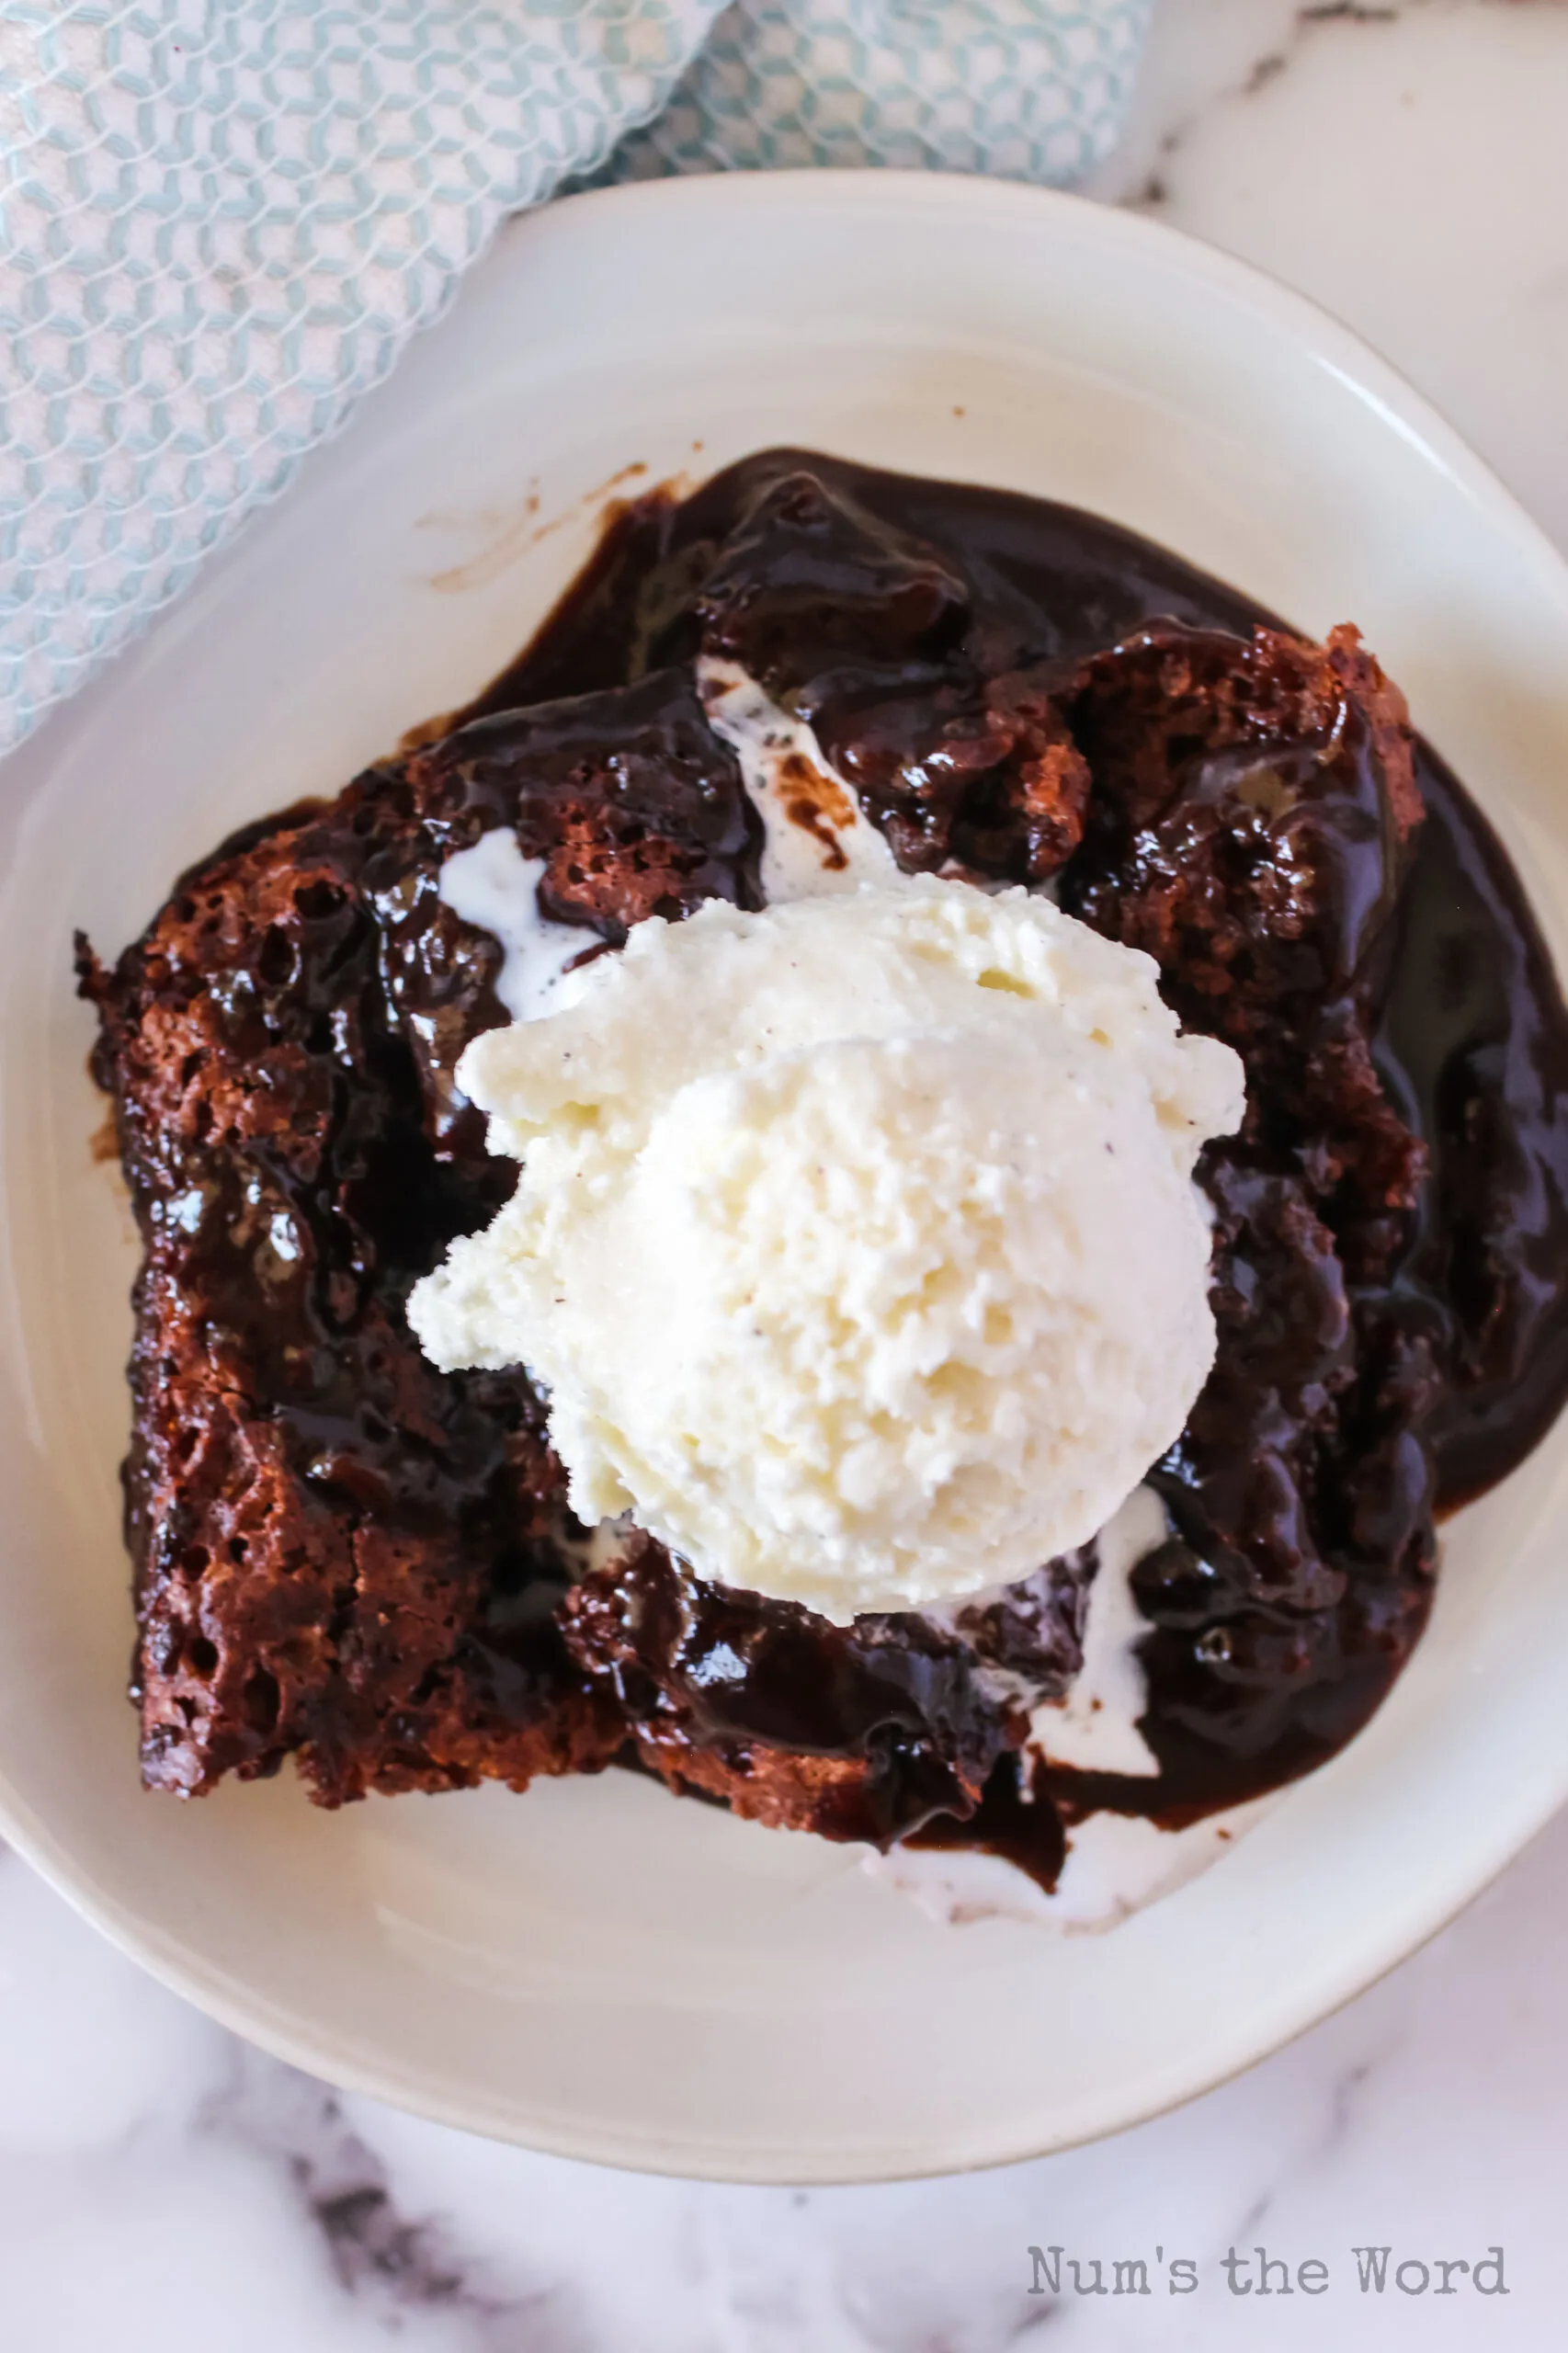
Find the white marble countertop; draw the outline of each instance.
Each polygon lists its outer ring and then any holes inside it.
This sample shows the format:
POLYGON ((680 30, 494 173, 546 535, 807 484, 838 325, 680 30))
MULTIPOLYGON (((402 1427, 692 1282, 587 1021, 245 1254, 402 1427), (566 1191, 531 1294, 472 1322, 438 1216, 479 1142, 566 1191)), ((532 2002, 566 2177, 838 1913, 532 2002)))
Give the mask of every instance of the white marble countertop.
MULTIPOLYGON (((1431 1947, 1339 2016, 1232 2086, 1113 2143, 1003 2172, 883 2188, 755 2191, 618 2176, 490 2145, 326 2090, 252 2052, 124 1962, 10 1855, 0 1868, 0 2353, 151 2353, 194 2333, 217 2353, 319 2353, 396 2343, 409 2353, 992 2353, 1036 2339, 1100 2353, 1135 2347, 1559 2347, 1565 2340, 1561 2194, 1568 2186, 1568 1818, 1431 1947), (1200 2286, 1185 2297, 1031 2295, 1030 2245, 1091 2261, 1193 2259, 1200 2286), (1257 2248, 1291 2266, 1293 2293, 1256 2302, 1257 2248), (1358 2287, 1354 2247, 1392 2248, 1384 2291, 1358 2287), (1464 2270, 1441 2271, 1503 2248, 1480 2296, 1464 2270), (1222 2258, 1250 2258, 1228 2286, 1222 2258)), ((1384 6, 1267 0, 1162 0, 1128 138, 1094 192, 1139 205, 1259 263, 1339 312, 1433 396, 1564 547, 1568 545, 1568 6, 1563 0, 1400 0, 1384 6)))

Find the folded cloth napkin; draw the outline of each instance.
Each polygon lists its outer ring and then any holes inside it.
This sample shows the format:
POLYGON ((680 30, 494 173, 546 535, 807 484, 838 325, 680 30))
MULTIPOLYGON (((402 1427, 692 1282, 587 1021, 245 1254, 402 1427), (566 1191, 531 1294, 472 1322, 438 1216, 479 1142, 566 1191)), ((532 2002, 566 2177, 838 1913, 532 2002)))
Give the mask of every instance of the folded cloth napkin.
POLYGON ((542 200, 568 178, 823 164, 936 165, 1065 183, 1087 169, 1114 140, 1151 0, 0 0, 0 752, 186 585, 199 564, 387 371, 411 332, 435 318, 505 212, 542 200))

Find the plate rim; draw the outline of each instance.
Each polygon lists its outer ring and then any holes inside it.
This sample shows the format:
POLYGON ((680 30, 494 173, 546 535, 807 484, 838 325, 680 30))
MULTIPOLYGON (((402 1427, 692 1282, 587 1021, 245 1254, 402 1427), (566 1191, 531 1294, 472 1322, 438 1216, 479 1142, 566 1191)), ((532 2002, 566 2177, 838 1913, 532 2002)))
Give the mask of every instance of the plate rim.
MULTIPOLYGON (((1094 2128, 1052 2133, 1043 2125, 978 2154, 931 2152, 907 2163, 817 2162, 807 2171, 768 2156, 657 2147, 655 2134, 630 2141, 594 2124, 576 2131, 552 2116, 485 2115, 393 2063, 365 2061, 255 1992, 235 1994, 219 1966, 135 1918, 74 1864, 67 1848, 0 1769, 0 1835, 78 1913, 119 1949, 208 2016, 275 2057, 349 2093, 379 2099, 449 2127, 556 2156, 644 2173, 733 2183, 824 2186, 927 2178, 1022 2162, 1130 2131, 1236 2078, 1345 2006, 1418 1951, 1484 1893, 1568 1800, 1568 1763, 1561 1785, 1517 1813, 1485 1872, 1456 1898, 1447 1895, 1413 1938, 1402 1927, 1394 1948, 1372 1971, 1351 1965, 1325 2001, 1320 1985, 1306 2014, 1280 2028, 1220 2075, 1199 2064, 1185 2079, 1179 2068, 1153 2098, 1135 2093, 1094 2128)), ((1096 235, 1127 251, 1168 257, 1255 316, 1262 315, 1440 465, 1458 488, 1541 565, 1568 619, 1568 558, 1426 394, 1328 308, 1246 261, 1153 217, 1079 194, 969 175, 916 171, 804 170, 703 175, 632 183, 574 194, 507 220, 458 290, 457 301, 480 300, 492 256, 590 219, 667 211, 674 226, 684 212, 749 207, 884 212, 908 221, 927 209, 1021 222, 1048 236, 1053 224, 1094 216, 1096 235)), ((218 569, 245 548, 244 526, 228 535, 186 593, 150 614, 132 643, 190 608, 218 569)), ((36 757, 63 741, 82 698, 68 697, 17 750, 36 757)), ((88 705, 112 690, 115 665, 106 665, 84 688, 88 705)), ((278 495, 311 483, 314 448, 278 495)), ((374 389, 326 439, 375 409, 374 389)))

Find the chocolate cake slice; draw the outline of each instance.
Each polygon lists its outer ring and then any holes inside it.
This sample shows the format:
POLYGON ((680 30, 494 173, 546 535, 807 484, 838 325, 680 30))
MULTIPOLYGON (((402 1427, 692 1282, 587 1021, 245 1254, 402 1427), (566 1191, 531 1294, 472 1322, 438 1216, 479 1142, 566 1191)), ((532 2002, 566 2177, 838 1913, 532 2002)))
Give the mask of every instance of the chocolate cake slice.
POLYGON ((1517 880, 1463 791, 1411 734, 1403 701, 1349 630, 1313 646, 1149 543, 1064 507, 775 451, 728 471, 684 503, 657 493, 619 516, 588 569, 520 660, 460 718, 359 777, 335 801, 264 819, 199 863, 112 967, 78 948, 142 1242, 126 1482, 145 1779, 187 1795, 296 1757, 320 1801, 634 1764, 761 1820, 881 1843, 904 1835, 1000 1845, 1049 1880, 1074 1815, 1104 1805, 1176 1821, 1310 1769, 1365 1721, 1415 1643, 1431 1597, 1437 1510, 1516 1461, 1568 1388, 1568 1020, 1517 880), (699 654, 740 662, 816 734, 903 866, 1054 891, 1071 913, 1157 958, 1167 1000, 1246 1061, 1248 1120, 1199 1170, 1214 1211, 1220 1358, 1182 1438, 1153 1472, 1173 1532, 1136 1571, 1156 1777, 1134 1780, 1047 1772, 1026 1745, 1031 1712, 1077 1672, 1094 1549, 940 1620, 891 1615, 836 1629, 798 1607, 704 1585, 645 1537, 592 1569, 526 1371, 441 1375, 417 1351, 403 1302, 451 1239, 488 1221, 514 1182, 453 1076, 466 1042, 502 1019, 499 944, 444 904, 441 865, 497 824, 543 866, 540 907, 602 955, 650 914, 678 919, 710 895, 759 904, 760 823, 696 689, 699 654))
MULTIPOLYGON (((542 1409, 523 1372, 441 1375, 419 1355, 402 1312, 408 1290, 453 1236, 488 1219, 512 1184, 451 1078, 468 1039, 506 1017, 494 988, 501 950, 439 900, 440 864, 499 819, 546 865, 543 903, 598 952, 649 913, 676 916, 714 893, 755 904, 755 822, 727 749, 710 733, 686 672, 673 669, 624 688, 479 722, 360 778, 330 808, 300 808, 237 837, 182 879, 143 937, 108 972, 83 947, 83 980, 102 1017, 95 1069, 113 1097, 143 1247, 131 1373, 135 1433, 125 1477, 140 1632, 137 1672, 145 1779, 187 1793, 272 1772, 293 1751, 321 1800, 601 1768, 635 1734, 650 1762, 669 1755, 668 1707, 650 1693, 644 1725, 622 1669, 602 1664, 585 1639, 597 1581, 562 1605, 585 1532, 570 1518, 542 1409)), ((846 1633, 757 1602, 746 1702, 687 1780, 767 1816, 886 1838, 937 1807, 967 1810, 1019 1721, 993 1699, 970 1652, 915 1620, 846 1633), (768 1722, 764 1694, 786 1664, 812 1710, 812 1735, 768 1722)), ((733 1631, 744 1597, 699 1594, 644 1541, 634 1575, 707 1623, 722 1608, 733 1631)), ((1059 1690, 1078 1657, 1072 1578, 1042 1685, 1059 1690)))

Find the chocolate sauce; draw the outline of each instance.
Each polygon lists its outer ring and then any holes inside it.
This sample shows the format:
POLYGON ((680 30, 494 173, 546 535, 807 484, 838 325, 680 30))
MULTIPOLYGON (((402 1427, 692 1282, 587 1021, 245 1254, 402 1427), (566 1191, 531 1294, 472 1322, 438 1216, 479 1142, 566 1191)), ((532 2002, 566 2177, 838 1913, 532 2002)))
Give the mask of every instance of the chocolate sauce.
MULTIPOLYGON (((1527 898, 1485 819, 1436 752, 1418 742, 1415 766, 1426 816, 1407 859, 1396 857, 1374 731, 1354 709, 1332 791, 1309 806, 1326 882, 1317 925, 1259 922, 1252 953, 1283 968, 1262 995, 1266 1016, 1288 1018, 1299 1055, 1329 1049, 1358 995, 1381 1088, 1426 1153, 1411 1213, 1358 1198, 1352 1168, 1313 1242, 1284 1231, 1309 1212, 1295 1176, 1336 1107, 1278 1072, 1168 966, 1166 990, 1190 1026, 1214 1029, 1242 1048, 1274 1133, 1210 1154, 1204 1177, 1247 1237, 1245 1278, 1275 1291, 1286 1360, 1213 1396, 1199 1463, 1180 1445, 1156 1472, 1179 1533, 1137 1572, 1152 1705, 1142 1728, 1163 1766, 1158 1780, 1051 1772, 1020 1809, 1012 1758, 1001 1761, 979 1815, 915 1836, 1034 1850, 1040 1876, 1053 1877, 1061 1841, 1037 1801, 1049 1793, 1067 1818, 1100 1806, 1152 1814, 1172 1827, 1310 1770, 1344 1745, 1379 1704, 1426 1622, 1435 1566, 1433 1517, 1504 1477, 1550 1425, 1568 1390, 1568 1018, 1527 898), (1333 1442, 1287 1464, 1317 1383, 1352 1401, 1333 1442), (1301 1533, 1302 1484, 1335 1484, 1315 1536, 1301 1533)), ((1030 880, 1028 856, 1001 810, 972 811, 972 779, 984 774, 984 681, 1024 674, 1062 693, 1085 662, 1147 629, 1241 635, 1279 623, 1265 609, 1135 535, 1063 506, 777 452, 733 469, 679 506, 644 500, 612 527, 595 565, 478 710, 690 656, 699 641, 744 663, 808 718, 906 867, 954 858, 988 874, 1030 880), (937 765, 956 739, 967 763, 946 794, 937 765)), ((1263 777, 1286 818, 1260 835, 1276 874, 1323 750, 1312 741, 1189 757, 1181 799, 1201 815, 1263 777)), ((1091 835, 1056 876, 1063 904, 1116 932, 1092 870, 1106 861, 1091 835)), ((1400 1144, 1371 1120, 1369 1190, 1400 1144)))
POLYGON ((85 961, 143 1235, 129 1525, 138 1560, 146 1778, 187 1790, 300 1753, 322 1797, 597 1767, 631 1752, 679 1786, 835 1836, 993 1846, 1051 1883, 1073 1819, 1100 1806, 1177 1824, 1304 1773, 1344 1745, 1381 1701, 1422 1631, 1434 1586, 1437 1515, 1502 1478, 1549 1427, 1568 1391, 1568 1017, 1519 881, 1465 790, 1424 744, 1411 749, 1398 696, 1350 640, 1306 647, 1244 597, 1131 533, 1065 506, 787 451, 748 459, 681 503, 657 492, 628 507, 528 650, 444 733, 361 778, 334 804, 263 821, 195 869, 113 974, 85 961), (499 1021, 497 947, 439 902, 440 862, 499 820, 546 866, 540 905, 612 949, 646 914, 682 915, 711 894, 760 904, 758 822, 692 687, 699 651, 732 657, 810 722, 903 866, 1052 888, 1071 912, 1153 954, 1183 1021, 1228 1039, 1248 1066, 1247 1126, 1206 1153, 1221 1357, 1180 1441, 1153 1471, 1174 1532, 1136 1571, 1157 1779, 1019 1771, 1025 1719, 1006 1686, 1053 1697, 1077 1667, 1085 1563, 1053 1563, 955 1631, 896 1615, 838 1631, 792 1607, 700 1586, 648 1544, 616 1575, 573 1579, 544 1414, 523 1373, 441 1376, 419 1358, 402 1313, 409 1284, 509 1188, 452 1074, 469 1038, 499 1021))

